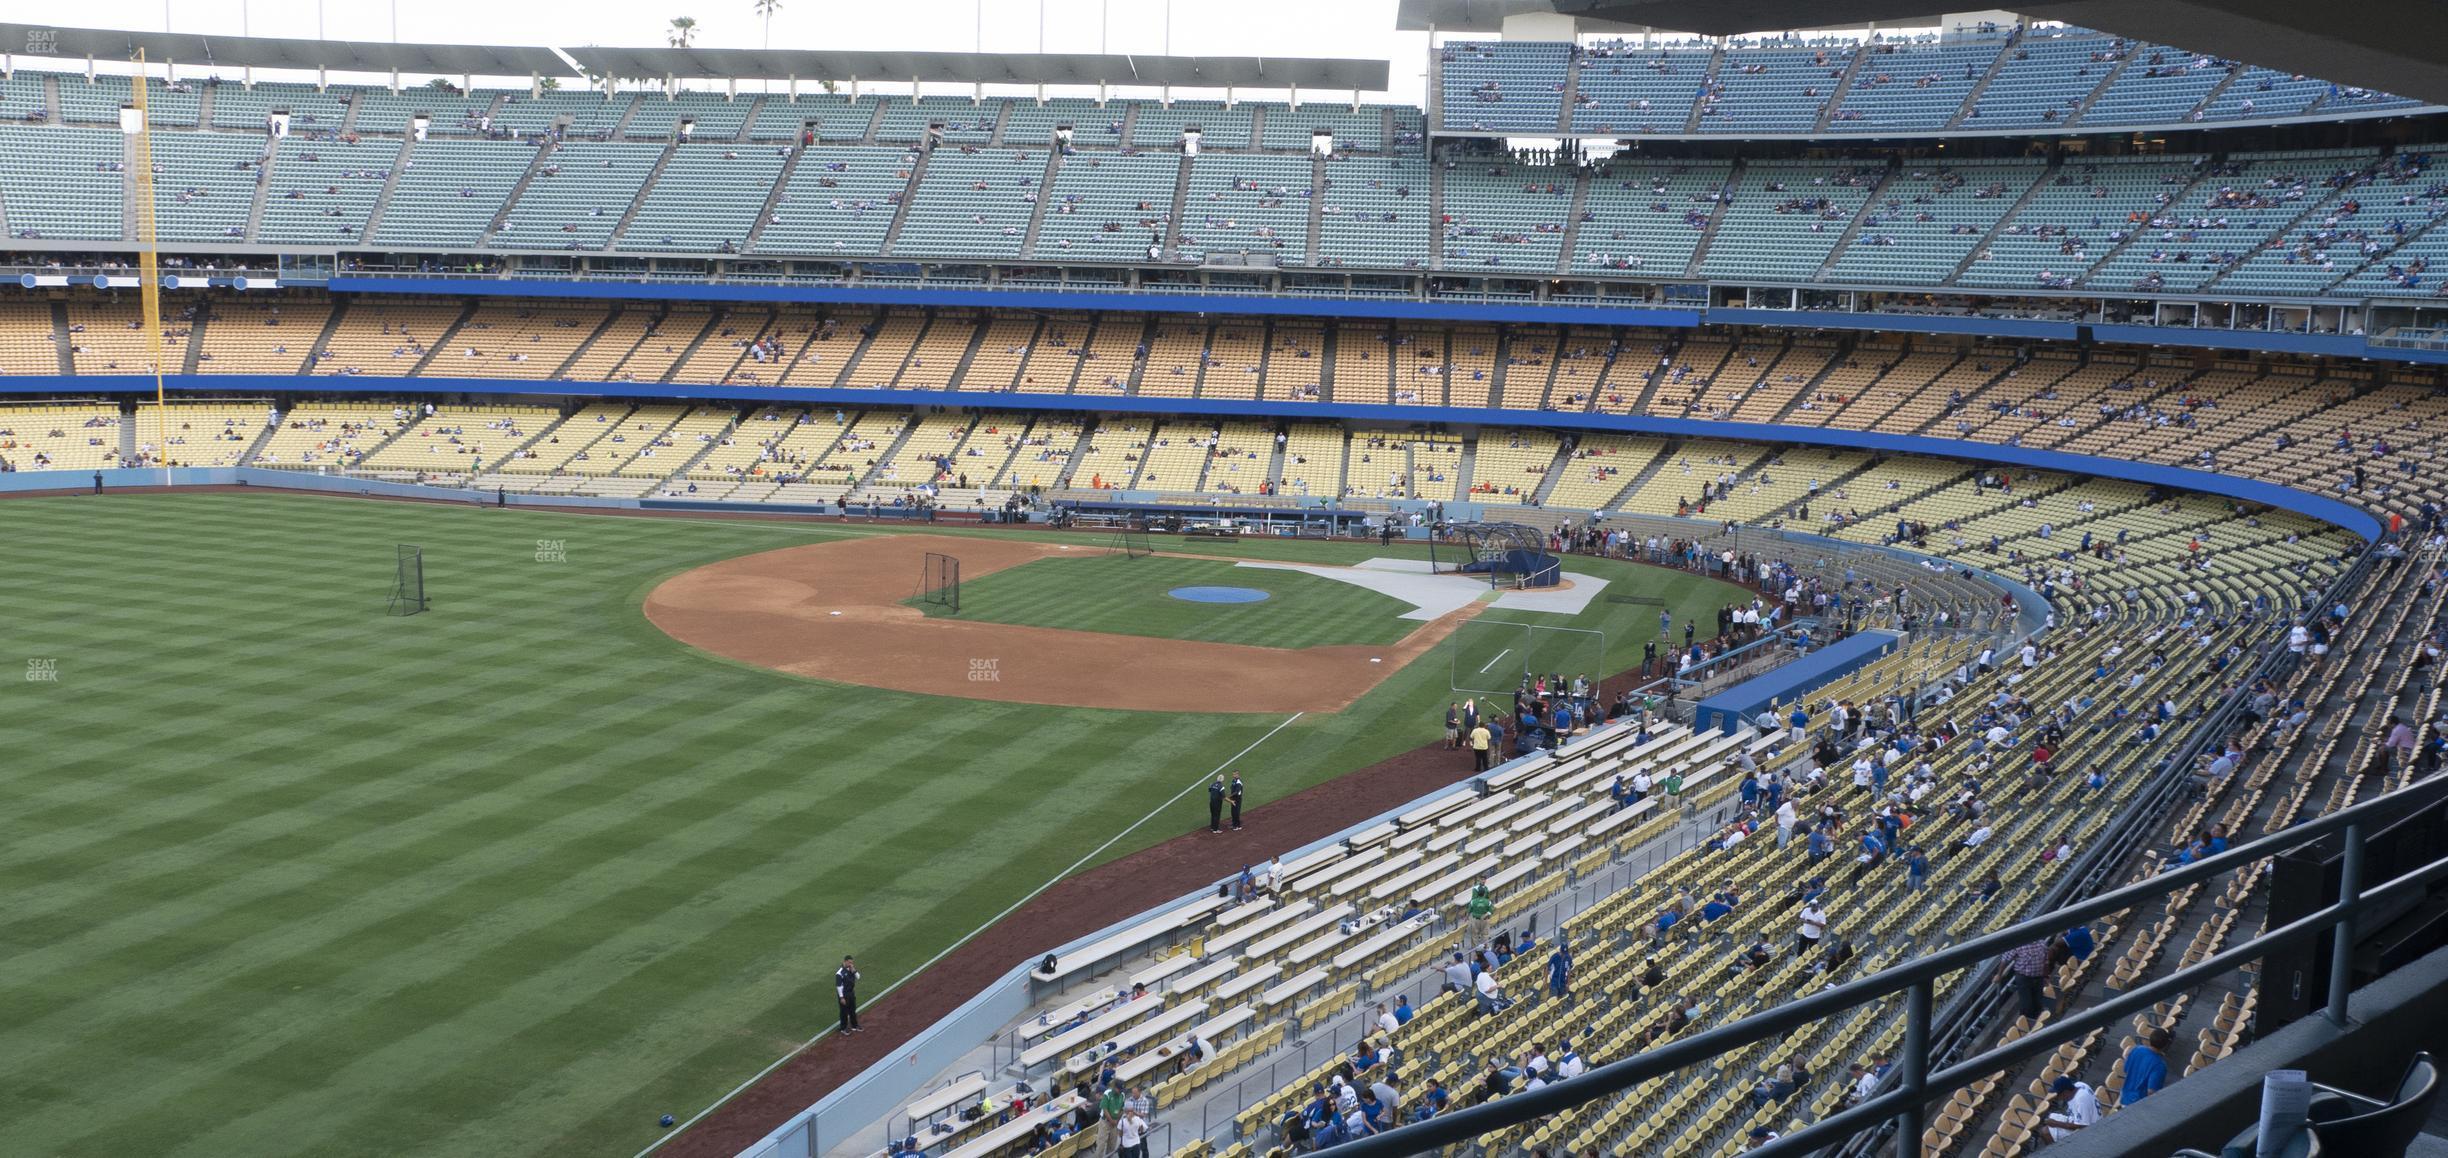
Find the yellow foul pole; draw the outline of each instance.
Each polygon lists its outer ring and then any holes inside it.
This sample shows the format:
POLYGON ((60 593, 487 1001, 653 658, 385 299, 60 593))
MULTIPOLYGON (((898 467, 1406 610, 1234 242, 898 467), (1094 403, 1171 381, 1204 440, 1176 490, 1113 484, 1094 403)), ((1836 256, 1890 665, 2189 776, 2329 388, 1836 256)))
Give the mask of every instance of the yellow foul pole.
POLYGON ((139 244, 139 278, 143 320, 150 363, 156 387, 156 451, 162 462, 165 486, 171 482, 166 397, 162 364, 164 348, 160 303, 160 275, 154 187, 154 168, 149 129, 148 81, 144 51, 140 46, 135 54, 136 74, 131 83, 134 115, 135 164, 131 166, 137 215, 135 236, 139 244))

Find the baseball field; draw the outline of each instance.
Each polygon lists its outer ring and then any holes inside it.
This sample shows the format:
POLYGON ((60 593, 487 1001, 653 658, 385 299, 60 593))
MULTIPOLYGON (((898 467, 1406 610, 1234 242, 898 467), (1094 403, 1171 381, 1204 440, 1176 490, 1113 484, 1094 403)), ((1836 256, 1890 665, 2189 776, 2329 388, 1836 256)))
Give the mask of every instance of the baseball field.
MULTIPOLYGON (((636 519, 269 494, 82 496, 0 502, 0 1114, 11 1154, 150 1155, 629 1155, 830 1023, 829 970, 853 951, 876 994, 1249 748, 1233 767, 1255 804, 1435 741, 1459 659, 1500 664, 1486 625, 1533 621, 1605 633, 1609 666, 1635 663, 1657 628, 1656 603, 1597 598, 1575 615, 1477 605, 1434 622, 1398 619, 1408 604, 1314 575, 1229 566, 1234 559, 1350 565, 1419 547, 1257 540, 1213 545, 1157 539, 1159 556, 1122 560, 1089 535, 927 529, 933 549, 977 554, 961 614, 926 616, 892 528, 663 518, 636 519), (908 631, 1049 632, 1093 646, 1055 654, 1068 664, 1203 661, 1269 648, 1377 662, 1336 711, 1139 710, 1056 705, 1027 684, 1055 678, 1014 658, 996 668, 999 697, 898 691, 850 671, 685 644, 650 611, 711 615, 709 600, 736 587, 742 606, 817 633, 881 624, 908 631), (432 610, 391 618, 396 544, 424 549, 432 610), (1166 592, 1215 583, 1264 589, 1263 603, 1185 604, 1166 592), (829 606, 842 573, 876 589, 829 606), (792 580, 803 557, 838 569, 792 580)), ((1653 601, 1705 630, 1732 590, 1684 574, 1575 558, 1568 567, 1653 601)), ((1204 827, 1195 792, 1112 843, 1100 859, 1204 827)))

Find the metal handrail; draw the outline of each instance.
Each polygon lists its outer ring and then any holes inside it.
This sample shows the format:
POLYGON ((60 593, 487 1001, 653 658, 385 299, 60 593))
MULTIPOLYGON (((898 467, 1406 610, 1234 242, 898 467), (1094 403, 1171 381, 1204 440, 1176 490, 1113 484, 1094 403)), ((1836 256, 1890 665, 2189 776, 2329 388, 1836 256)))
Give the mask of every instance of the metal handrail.
MULTIPOLYGON (((2279 677, 2296 664, 2295 656, 2284 648, 2282 637, 2265 640, 2252 670, 2224 700, 2178 744, 2158 775, 2141 789, 2133 805, 2123 810, 2058 877, 2060 883, 2046 894, 2042 911, 2067 904, 2078 890, 2104 878, 2119 863, 2149 841, 2151 832, 2163 822, 2192 763, 2208 746, 2224 738, 2250 696, 2254 682, 2279 677)), ((1967 986, 1956 993, 1935 1016, 1936 1040, 1932 1053, 1942 1055, 1965 1047, 1973 1028, 1985 1022, 1986 1011, 2005 999, 2003 992, 1967 986)), ((2379 542, 2368 543, 2358 557, 2323 590, 2321 604, 2325 606, 2360 586, 2374 564, 2379 542)), ((1875 1150, 1857 1140, 1843 1149, 1846 1156, 1875 1150)))
MULTIPOLYGON (((2350 954, 2353 923, 2362 914, 2435 880, 2448 879, 2448 857, 2368 887, 2362 883, 2364 824, 2394 819, 2402 810, 2448 803, 2448 777, 2437 776, 2231 848, 2227 851, 1945 948, 1930 950, 1872 975, 1594 1069, 1575 1079, 1524 1092, 1335 1147, 1335 1153, 1353 1158, 1411 1154, 1461 1142, 1563 1111, 1898 993, 1906 996, 1906 1044, 1898 1054, 1899 1086, 1748 1153, 1772 1156, 1799 1154, 1894 1119, 1899 1127, 1899 1154, 1918 1153, 1921 1111, 1935 1090, 1963 1083, 2147 1008, 2163 996, 2338 926, 2337 956, 2350 954), (2117 998, 2051 1021, 2022 1037, 1936 1071, 1929 1070, 1931 1004, 1935 986, 1946 974, 1983 967, 2011 949, 2235 870, 2334 833, 2345 834, 2339 901, 2199 963, 2128 991, 2117 998)), ((2327 1014, 2342 1023, 2352 971, 2341 961, 2332 966, 2327 1014)))

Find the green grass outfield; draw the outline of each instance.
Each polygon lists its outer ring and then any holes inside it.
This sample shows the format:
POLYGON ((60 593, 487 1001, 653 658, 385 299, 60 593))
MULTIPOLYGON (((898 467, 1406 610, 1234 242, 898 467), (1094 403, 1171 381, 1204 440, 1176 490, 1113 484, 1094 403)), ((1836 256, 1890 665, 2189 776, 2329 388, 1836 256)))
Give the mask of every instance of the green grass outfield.
MULTIPOLYGON (((287 495, 221 493, 0 501, 0 738, 0 1116, 8 1153, 32 1155, 624 1155, 658 1137, 658 1114, 690 1115, 833 1020, 827 974, 843 952, 858 953, 872 992, 880 991, 1285 720, 964 703, 797 679, 704 655, 661 636, 637 610, 660 579, 716 559, 849 533, 792 524, 596 517, 287 495), (409 619, 382 615, 396 542, 425 547, 435 610, 409 619)), ((1242 762, 1257 803, 1432 740, 1450 665, 1433 655, 1399 672, 1344 713, 1299 718, 1242 762)), ((1728 590, 1675 573, 1575 560, 1676 605, 1677 619, 1707 615, 1728 590)), ((1386 553, 1375 545, 1253 541, 1211 548, 1218 555, 1348 562, 1386 553)), ((1655 631, 1655 607, 1601 602, 1574 624, 1616 631, 1622 658, 1655 631)), ((1204 824, 1195 793, 1111 848, 1115 856, 1204 824)))
POLYGON ((1295 571, 1237 566, 1229 562, 1164 555, 1132 558, 1111 551, 1071 557, 1045 559, 962 580, 957 616, 938 605, 915 604, 932 615, 987 622, 1282 648, 1300 648, 1337 644, 1391 644, 1423 624, 1401 618, 1413 605, 1369 589, 1295 571), (1235 604, 1189 602, 1168 595, 1171 588, 1198 585, 1246 587, 1270 593, 1265 601, 1235 604))

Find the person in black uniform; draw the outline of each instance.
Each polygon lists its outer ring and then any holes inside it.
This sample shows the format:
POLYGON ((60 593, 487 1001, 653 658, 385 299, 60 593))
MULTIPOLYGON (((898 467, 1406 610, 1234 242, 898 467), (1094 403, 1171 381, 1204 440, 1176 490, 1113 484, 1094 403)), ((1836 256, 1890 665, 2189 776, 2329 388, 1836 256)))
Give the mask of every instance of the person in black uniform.
POLYGON ((97 495, 103 493, 103 476, 98 470, 93 477, 93 493, 97 495))
POLYGON ((1245 791, 1241 778, 1236 774, 1231 781, 1229 796, 1231 819, 1231 828, 1236 831, 1242 828, 1241 818, 1245 791))
POLYGON ((1227 793, 1223 780, 1219 776, 1211 780, 1208 792, 1208 799, 1210 814, 1210 833, 1220 833, 1222 829, 1222 815, 1227 793))
POLYGON ((506 507, 506 489, 497 485, 496 502, 497 508, 501 508, 506 507))
POLYGON ((859 976, 851 956, 845 955, 835 977, 839 1017, 839 1031, 845 1034, 859 1032, 857 1007, 856 986, 859 976))

